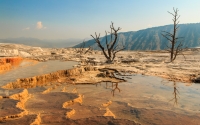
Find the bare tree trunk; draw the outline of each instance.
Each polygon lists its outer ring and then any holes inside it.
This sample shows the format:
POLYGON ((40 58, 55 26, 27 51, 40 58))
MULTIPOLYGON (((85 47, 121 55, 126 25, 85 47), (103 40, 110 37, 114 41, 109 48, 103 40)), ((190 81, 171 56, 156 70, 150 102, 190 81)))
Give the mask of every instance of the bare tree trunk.
POLYGON ((178 9, 174 9, 173 7, 174 13, 168 12, 169 13, 173 16, 173 20, 172 18, 174 24, 173 25, 173 33, 165 32, 167 31, 161 31, 163 32, 162 35, 164 37, 171 43, 171 47, 167 47, 169 46, 166 47, 170 50, 168 50, 170 53, 170 61, 173 62, 176 58, 179 53, 182 53, 180 52, 184 50, 180 47, 184 46, 182 45, 182 41, 178 41, 184 37, 176 37, 176 34, 179 27, 178 25, 179 23, 178 18, 179 20, 180 15, 178 15, 178 9))
POLYGON ((107 37, 108 36, 106 31, 105 30, 106 43, 106 47, 103 47, 100 40, 100 33, 98 36, 95 31, 95 37, 92 35, 91 35, 102 51, 107 60, 106 62, 108 63, 112 63, 116 56, 116 53, 125 49, 125 46, 119 47, 119 45, 116 45, 117 40, 118 36, 117 32, 122 28, 118 27, 116 30, 114 27, 113 21, 112 23, 111 21, 110 30, 111 30, 110 35, 111 39, 109 43, 107 37), (114 41, 113 39, 114 36, 114 41))

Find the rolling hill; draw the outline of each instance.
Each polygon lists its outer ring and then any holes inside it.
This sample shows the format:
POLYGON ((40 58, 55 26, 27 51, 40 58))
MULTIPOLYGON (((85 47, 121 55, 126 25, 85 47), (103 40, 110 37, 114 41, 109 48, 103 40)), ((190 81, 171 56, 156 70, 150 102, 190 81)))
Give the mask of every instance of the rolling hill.
MULTIPOLYGON (((166 25, 164 26, 154 27, 137 31, 133 31, 127 32, 118 33, 118 38, 117 42, 120 44, 126 45, 125 46, 127 51, 128 50, 161 50, 166 49, 166 44, 169 44, 169 42, 161 35, 162 31, 172 32, 173 30, 173 25, 166 25)), ((200 45, 200 23, 193 23, 191 24, 182 24, 178 25, 180 26, 178 31, 177 34, 178 37, 184 37, 183 46, 184 47, 199 47, 200 45)), ((92 46, 94 50, 95 49, 99 49, 97 45, 93 39, 86 41, 85 46, 86 47, 92 46)), ((105 46, 105 37, 101 37, 101 39, 100 39, 103 46, 105 46)), ((75 46, 73 47, 76 48, 80 47, 82 43, 75 46)))

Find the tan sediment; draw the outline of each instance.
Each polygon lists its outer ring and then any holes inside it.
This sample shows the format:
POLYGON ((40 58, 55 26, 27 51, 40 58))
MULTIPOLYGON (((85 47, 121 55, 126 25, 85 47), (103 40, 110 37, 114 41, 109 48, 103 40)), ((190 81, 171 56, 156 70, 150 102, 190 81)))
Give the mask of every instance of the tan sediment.
POLYGON ((82 105, 83 99, 84 96, 80 94, 79 93, 79 97, 75 99, 74 98, 74 102, 76 102, 82 105))
POLYGON ((25 108, 25 103, 30 97, 30 96, 27 89, 25 89, 20 93, 18 93, 10 96, 9 98, 16 100, 20 100, 19 101, 16 106, 18 108, 24 110, 24 113, 22 113, 23 115, 22 116, 25 114, 29 113, 28 112, 25 108))
POLYGON ((66 87, 63 87, 61 91, 62 92, 67 92, 67 91, 66 87))
POLYGON ((108 109, 110 108, 106 108, 106 114, 105 112, 104 116, 111 116, 115 118, 115 115, 108 109))
POLYGON ((109 108, 107 107, 106 109, 106 113, 102 116, 113 116, 111 117, 115 118, 115 115, 111 112, 109 108))
POLYGON ((74 88, 72 91, 72 93, 77 93, 77 88, 74 88))
POLYGON ((112 101, 108 101, 108 102, 102 104, 103 107, 107 107, 112 104, 112 101))
MULTIPOLYGON (((68 108, 66 107, 76 104, 74 103, 78 103, 82 105, 83 100, 81 99, 83 99, 83 95, 79 94, 78 97, 72 100, 68 101, 64 103, 63 104, 63 108, 68 108)), ((67 112, 66 113, 66 118, 70 118, 71 116, 75 114, 75 110, 73 109, 67 112)))
POLYGON ((44 94, 49 93, 52 89, 53 91, 53 87, 51 87, 47 89, 42 92, 42 94, 44 94))
POLYGON ((25 115, 27 115, 27 111, 24 111, 18 114, 12 115, 1 117, 0 118, 0 123, 4 121, 13 119, 23 117, 25 115))
POLYGON ((64 102, 62 107, 65 108, 67 108, 69 106, 75 104, 73 103, 78 103, 82 105, 83 99, 83 95, 79 94, 78 97, 78 98, 65 102, 64 102))
POLYGON ((20 93, 14 94, 8 97, 15 100, 22 100, 26 99, 29 95, 28 96, 28 91, 29 90, 25 89, 20 93))
POLYGON ((40 125, 41 121, 40 113, 39 113, 34 121, 35 122, 33 122, 29 125, 40 125))
POLYGON ((16 118, 23 117, 23 116, 28 114, 28 112, 25 108, 25 102, 30 98, 30 94, 29 96, 27 89, 25 89, 20 93, 14 94, 10 96, 9 97, 9 98, 14 100, 18 100, 20 102, 17 102, 16 107, 22 110, 22 112, 18 114, 12 115, 1 117, 0 118, 0 122, 2 121, 11 119, 16 118))
POLYGON ((75 110, 74 109, 70 110, 72 111, 66 112, 66 118, 70 118, 71 116, 75 114, 75 110))
POLYGON ((52 87, 51 87, 43 91, 42 94, 44 94, 48 93, 53 90, 57 88, 58 87, 54 86, 52 87))

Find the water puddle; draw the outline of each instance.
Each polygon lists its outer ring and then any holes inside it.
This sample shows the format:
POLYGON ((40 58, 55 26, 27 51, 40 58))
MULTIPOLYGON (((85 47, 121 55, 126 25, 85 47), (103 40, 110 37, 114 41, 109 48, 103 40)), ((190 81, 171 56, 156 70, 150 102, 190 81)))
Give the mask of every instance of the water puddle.
MULTIPOLYGON (((65 82, 51 82, 42 87, 38 86, 34 88, 29 88, 28 91, 32 96, 25 104, 26 110, 32 115, 40 114, 41 118, 48 123, 54 118, 56 112, 56 120, 66 120, 67 117, 73 120, 80 120, 80 119, 103 116, 111 116, 117 119, 124 119, 143 124, 153 124, 157 125, 162 124, 168 125, 169 124, 198 125, 200 122, 200 102, 199 98, 200 92, 200 84, 193 84, 187 87, 185 84, 177 82, 171 82, 158 77, 150 76, 126 74, 120 75, 115 74, 116 77, 125 79, 126 82, 113 83, 109 82, 104 82, 96 84, 72 84, 65 82), (80 101, 81 99, 81 103, 74 103, 80 101), (66 116, 62 115, 66 113, 66 116)), ((78 63, 71 61, 66 62, 54 61, 49 61, 47 62, 40 62, 32 66, 23 66, 27 63, 22 63, 21 67, 17 69, 14 69, 10 72, 0 75, 0 86, 5 84, 18 78, 25 78, 61 70, 71 68, 78 63)), ((17 90, 2 90, 9 95, 9 92, 16 91, 17 90)), ((80 75, 76 77, 80 79, 80 75)), ((89 77, 92 74, 88 74, 89 77)))
POLYGON ((22 78, 26 78, 35 76, 44 74, 49 73, 60 70, 69 69, 73 67, 73 65, 76 65, 77 63, 78 62, 70 61, 65 61, 54 60, 50 61, 44 62, 39 62, 33 65, 34 62, 28 61, 24 61, 20 64, 18 68, 14 68, 14 69, 2 74, 0 74, 0 86, 4 85, 5 84, 16 80, 17 79, 22 78))
POLYGON ((200 120, 200 102, 199 98, 200 92, 200 85, 196 84, 192 84, 191 86, 186 86, 182 83, 177 83, 165 81, 161 78, 151 76, 135 75, 129 76, 117 76, 121 78, 123 77, 128 81, 123 83, 101 83, 94 85, 76 85, 77 92, 84 95, 84 100, 82 106, 72 106, 71 108, 75 109, 79 113, 70 118, 74 119, 85 118, 85 116, 90 117, 81 112, 84 110, 88 112, 86 109, 94 110, 97 108, 104 110, 108 107, 111 112, 115 115, 115 118, 133 120, 143 124, 173 124, 177 123, 188 124, 199 124, 200 120), (107 106, 102 106, 106 104, 110 104, 107 106), (182 118, 182 122, 178 121, 182 118), (169 121, 165 120, 169 118, 169 121))

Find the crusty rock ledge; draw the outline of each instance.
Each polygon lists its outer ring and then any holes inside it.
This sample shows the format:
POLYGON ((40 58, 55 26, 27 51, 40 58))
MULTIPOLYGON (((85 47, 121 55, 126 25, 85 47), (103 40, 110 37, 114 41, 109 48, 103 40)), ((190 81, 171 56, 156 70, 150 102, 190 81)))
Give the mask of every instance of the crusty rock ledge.
POLYGON ((110 71, 103 72, 97 69, 99 68, 95 67, 89 66, 87 67, 83 67, 70 69, 66 70, 62 70, 47 74, 36 76, 28 78, 24 78, 18 79, 14 82, 11 82, 3 86, 2 87, 2 88, 7 89, 26 88, 32 88, 37 86, 41 86, 45 85, 50 82, 68 83, 75 84, 93 84, 101 82, 114 82, 116 83, 124 81, 123 79, 119 79, 111 75, 114 73, 109 73, 110 71))

